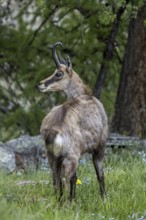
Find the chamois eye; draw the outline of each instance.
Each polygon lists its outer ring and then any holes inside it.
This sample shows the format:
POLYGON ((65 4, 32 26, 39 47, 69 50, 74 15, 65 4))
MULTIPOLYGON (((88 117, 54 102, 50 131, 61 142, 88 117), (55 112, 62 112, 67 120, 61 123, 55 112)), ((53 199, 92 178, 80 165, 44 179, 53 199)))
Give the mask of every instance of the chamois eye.
POLYGON ((54 75, 59 78, 63 75, 63 72, 59 71, 54 75))

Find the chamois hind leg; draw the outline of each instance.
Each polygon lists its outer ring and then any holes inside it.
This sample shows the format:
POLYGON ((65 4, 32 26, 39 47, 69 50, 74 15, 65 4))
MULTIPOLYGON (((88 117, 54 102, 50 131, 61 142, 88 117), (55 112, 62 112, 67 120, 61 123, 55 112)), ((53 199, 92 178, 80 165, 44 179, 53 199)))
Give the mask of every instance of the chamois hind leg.
POLYGON ((60 184, 60 180, 61 164, 61 160, 55 157, 51 152, 47 152, 48 160, 50 165, 51 171, 52 169, 53 182, 53 186, 55 194, 56 195, 60 196, 59 195, 60 184))
POLYGON ((68 157, 64 159, 62 163, 61 170, 61 191, 63 193, 59 196, 62 196, 63 201, 64 200, 68 199, 65 197, 67 197, 67 193, 70 192, 70 200, 71 202, 72 200, 75 196, 75 191, 76 187, 75 186, 77 177, 76 176, 76 170, 78 163, 78 159, 76 158, 70 157, 68 157), (70 191, 69 190, 70 188, 70 191))
POLYGON ((105 185, 104 178, 103 164, 104 150, 103 145, 102 147, 94 151, 92 155, 93 159, 93 163, 95 168, 96 173, 100 188, 101 196, 103 199, 106 195, 105 185))
POLYGON ((76 171, 71 178, 70 181, 70 199, 72 202, 72 199, 75 199, 76 193, 76 184, 77 178, 76 171))

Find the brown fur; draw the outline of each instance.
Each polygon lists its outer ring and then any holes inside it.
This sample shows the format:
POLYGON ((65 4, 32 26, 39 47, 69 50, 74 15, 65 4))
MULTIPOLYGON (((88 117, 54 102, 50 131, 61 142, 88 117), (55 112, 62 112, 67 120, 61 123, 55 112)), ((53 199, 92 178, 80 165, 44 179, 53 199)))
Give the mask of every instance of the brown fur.
POLYGON ((52 84, 48 83, 48 80, 54 79, 55 75, 58 70, 57 69, 53 75, 45 80, 43 80, 39 86, 41 91, 45 92, 51 90, 55 91, 60 90, 64 90, 68 97, 68 100, 61 105, 54 107, 43 120, 41 127, 41 133, 45 140, 48 157, 52 171, 53 175, 53 183, 55 191, 59 189, 60 191, 60 198, 62 197, 64 190, 68 190, 68 185, 70 182, 70 200, 75 196, 75 188, 77 176, 76 175, 76 171, 78 164, 81 155, 87 152, 92 153, 93 157, 93 162, 96 172, 100 187, 101 195, 104 196, 105 194, 105 188, 103 171, 102 164, 103 159, 104 155, 104 147, 107 137, 108 129, 107 122, 107 118, 103 107, 101 103, 94 97, 90 95, 87 88, 77 74, 72 70, 69 74, 66 70, 66 66, 62 65, 61 70, 64 74, 60 80, 52 81, 52 84), (45 85, 46 80, 48 84, 45 85))

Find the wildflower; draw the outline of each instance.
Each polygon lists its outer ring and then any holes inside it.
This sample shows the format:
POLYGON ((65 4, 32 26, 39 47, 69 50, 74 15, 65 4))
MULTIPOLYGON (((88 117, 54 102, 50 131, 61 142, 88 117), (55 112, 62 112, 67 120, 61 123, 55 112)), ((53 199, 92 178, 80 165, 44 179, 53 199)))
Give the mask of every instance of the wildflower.
POLYGON ((80 179, 77 179, 76 184, 81 185, 82 183, 80 179))

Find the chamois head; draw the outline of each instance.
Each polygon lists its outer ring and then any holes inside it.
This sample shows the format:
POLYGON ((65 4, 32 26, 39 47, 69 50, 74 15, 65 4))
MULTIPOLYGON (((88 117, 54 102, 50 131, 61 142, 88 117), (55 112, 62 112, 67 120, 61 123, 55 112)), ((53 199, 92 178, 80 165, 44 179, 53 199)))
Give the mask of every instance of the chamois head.
POLYGON ((61 42, 58 42, 54 44, 52 48, 52 56, 57 67, 54 73, 49 77, 41 81, 38 86, 41 92, 54 91, 58 91, 65 90, 68 85, 70 81, 70 79, 72 75, 72 65, 69 57, 67 55, 66 59, 64 59, 61 57, 58 58, 56 51, 56 46, 58 46, 58 45, 62 47, 63 46, 61 42))

